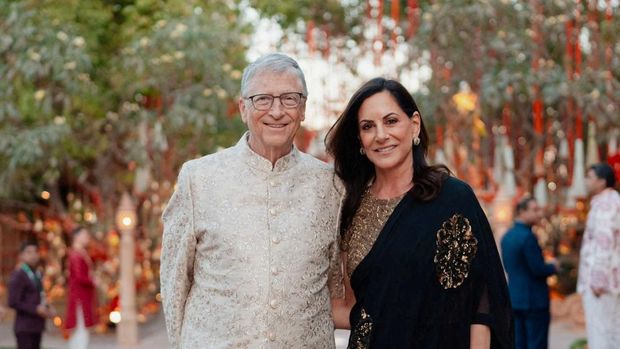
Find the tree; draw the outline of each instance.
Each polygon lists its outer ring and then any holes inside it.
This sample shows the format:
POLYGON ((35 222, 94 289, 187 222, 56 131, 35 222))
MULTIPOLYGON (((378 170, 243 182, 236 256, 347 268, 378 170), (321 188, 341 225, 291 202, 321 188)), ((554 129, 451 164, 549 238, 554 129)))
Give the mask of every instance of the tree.
POLYGON ((4 184, 0 196, 26 202, 37 202, 59 213, 67 212, 66 196, 69 191, 78 190, 97 196, 103 221, 111 225, 113 209, 121 191, 131 189, 138 169, 149 169, 151 180, 173 182, 180 163, 195 156, 215 151, 217 146, 226 146, 236 140, 242 131, 234 103, 244 62, 245 47, 242 40, 249 28, 237 21, 238 9, 225 1, 88 1, 64 0, 60 1, 37 1, 3 2, 0 8, 0 56, 3 62, 0 69, 0 164, 4 168, 1 175, 4 184), (39 198, 42 190, 52 193, 49 201, 39 198))

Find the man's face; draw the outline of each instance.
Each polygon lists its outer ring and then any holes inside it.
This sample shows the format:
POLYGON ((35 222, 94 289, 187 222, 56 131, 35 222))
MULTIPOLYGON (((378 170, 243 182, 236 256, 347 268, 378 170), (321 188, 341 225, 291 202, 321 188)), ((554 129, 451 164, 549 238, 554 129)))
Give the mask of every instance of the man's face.
POLYGON ((22 261, 32 267, 35 267, 39 262, 40 258, 39 254, 38 249, 36 246, 30 245, 25 248, 21 253, 21 257, 22 261))
POLYGON ((543 214, 541 208, 535 200, 529 201, 526 209, 521 212, 520 217, 525 224, 531 225, 535 225, 539 223, 542 218, 543 214))
POLYGON ((586 188, 589 194, 593 195, 597 194, 605 188, 605 180, 598 177, 593 169, 591 169, 587 171, 585 181, 586 188))
MULTIPOLYGON (((248 127, 250 134, 249 145, 257 153, 267 158, 279 157, 288 153, 292 146, 295 135, 305 117, 305 98, 302 98, 298 106, 294 108, 283 107, 282 101, 278 98, 274 99, 271 108, 264 110, 258 110, 252 105, 251 101, 240 98, 239 107, 243 121, 248 127)), ((263 72, 253 77, 248 86, 247 98, 259 94, 266 94, 276 96, 289 92, 303 93, 302 85, 297 75, 290 72, 277 73, 263 72)))

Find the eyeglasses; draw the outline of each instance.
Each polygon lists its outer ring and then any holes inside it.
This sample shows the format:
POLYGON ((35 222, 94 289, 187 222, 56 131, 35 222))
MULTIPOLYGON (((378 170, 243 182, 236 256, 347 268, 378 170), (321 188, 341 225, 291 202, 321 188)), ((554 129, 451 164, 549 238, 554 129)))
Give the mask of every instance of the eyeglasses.
POLYGON ((294 92, 287 92, 289 93, 284 93, 278 96, 267 94, 259 94, 247 97, 243 99, 249 99, 252 103, 253 107, 257 110, 264 111, 271 109, 273 105, 274 99, 279 98, 281 103, 284 108, 290 109, 295 108, 299 106, 301 101, 305 97, 302 93, 294 92))

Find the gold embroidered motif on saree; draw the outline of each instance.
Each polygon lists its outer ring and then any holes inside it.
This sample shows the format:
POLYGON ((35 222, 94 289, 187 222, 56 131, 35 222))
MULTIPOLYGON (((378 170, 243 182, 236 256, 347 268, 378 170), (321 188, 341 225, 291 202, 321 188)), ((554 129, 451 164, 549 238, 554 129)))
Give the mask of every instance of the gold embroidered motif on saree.
POLYGON ((360 314, 360 319, 351 333, 351 335, 347 349, 366 349, 370 348, 370 344, 373 327, 372 317, 362 308, 360 314))
POLYGON ((469 220, 460 214, 456 214, 443 223, 441 228, 437 231, 436 250, 434 261, 436 268, 438 280, 445 289, 456 288, 464 282, 468 275, 471 262, 475 256, 477 251, 477 240, 473 233, 469 220))

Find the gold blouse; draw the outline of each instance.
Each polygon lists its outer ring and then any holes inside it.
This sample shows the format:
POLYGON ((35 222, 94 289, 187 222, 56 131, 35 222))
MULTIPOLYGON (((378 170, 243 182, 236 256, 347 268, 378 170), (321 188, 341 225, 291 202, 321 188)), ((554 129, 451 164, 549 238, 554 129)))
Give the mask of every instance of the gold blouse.
POLYGON ((345 236, 344 247, 347 253, 346 269, 349 279, 355 269, 368 253, 369 253, 384 225, 404 195, 389 199, 381 199, 376 197, 371 191, 370 186, 362 196, 360 205, 345 236))

